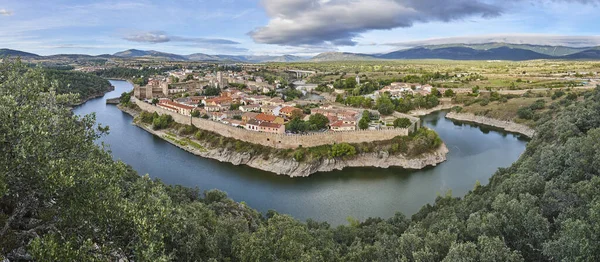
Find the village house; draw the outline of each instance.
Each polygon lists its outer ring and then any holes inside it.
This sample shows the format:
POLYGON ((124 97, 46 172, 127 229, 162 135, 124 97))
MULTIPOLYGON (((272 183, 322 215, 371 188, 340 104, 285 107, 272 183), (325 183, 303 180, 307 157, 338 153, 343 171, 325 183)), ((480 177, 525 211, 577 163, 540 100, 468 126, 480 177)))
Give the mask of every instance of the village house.
POLYGON ((276 123, 280 124, 284 124, 284 120, 283 118, 272 115, 268 115, 264 113, 260 113, 253 119, 255 119, 262 122, 276 123))
POLYGON ((239 107, 239 109, 243 112, 260 112, 261 110, 261 106, 257 104, 251 104, 249 105, 244 105, 239 107))
POLYGON ((191 112, 197 107, 190 106, 183 104, 164 99, 159 101, 158 106, 159 107, 169 111, 175 112, 183 115, 190 116, 191 116, 191 112))
POLYGON ((260 131, 260 126, 261 122, 255 119, 251 119, 245 124, 246 129, 254 131, 260 131))
POLYGON ((356 125, 355 123, 353 124, 346 121, 339 120, 331 124, 330 125, 331 130, 334 131, 355 131, 356 129, 356 125))
POLYGON ((254 119, 260 114, 258 113, 251 112, 247 112, 242 115, 242 121, 246 123, 250 120, 253 119, 254 119))
POLYGON ((283 115, 287 117, 287 118, 291 118, 294 112, 299 112, 301 115, 302 111, 301 109, 289 106, 284 106, 286 107, 281 108, 279 112, 280 115, 283 115))
POLYGON ((267 105, 263 105, 262 107, 261 105, 261 110, 259 110, 263 113, 276 116, 279 116, 281 107, 277 106, 267 105))
POLYGON ((278 97, 275 97, 263 102, 264 105, 276 106, 280 106, 284 104, 285 102, 284 100, 278 97))
POLYGON ((259 124, 259 129, 261 132, 272 133, 281 134, 285 134, 285 127, 283 124, 271 123, 267 122, 263 122, 259 124))

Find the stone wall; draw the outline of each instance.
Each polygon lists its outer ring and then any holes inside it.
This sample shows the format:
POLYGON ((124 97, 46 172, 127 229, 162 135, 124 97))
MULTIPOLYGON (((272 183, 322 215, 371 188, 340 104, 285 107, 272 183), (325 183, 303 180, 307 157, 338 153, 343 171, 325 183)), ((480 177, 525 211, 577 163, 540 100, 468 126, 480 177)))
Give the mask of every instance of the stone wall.
POLYGON ((171 115, 176 122, 187 125, 191 124, 200 129, 214 132, 223 136, 233 138, 252 143, 278 148, 283 148, 312 147, 337 143, 357 143, 379 141, 389 140, 397 136, 405 136, 409 134, 409 130, 413 130, 414 127, 403 129, 398 128, 385 130, 368 130, 341 132, 334 132, 316 133, 304 135, 280 134, 274 134, 251 131, 241 128, 235 127, 214 121, 200 118, 193 118, 165 110, 139 100, 132 97, 132 99, 141 109, 145 111, 171 115))

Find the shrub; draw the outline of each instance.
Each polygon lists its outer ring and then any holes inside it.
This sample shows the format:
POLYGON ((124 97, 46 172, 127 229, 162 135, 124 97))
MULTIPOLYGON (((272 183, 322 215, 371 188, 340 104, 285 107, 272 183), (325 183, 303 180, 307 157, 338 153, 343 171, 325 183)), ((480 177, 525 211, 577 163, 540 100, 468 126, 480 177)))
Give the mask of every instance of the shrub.
POLYGON ((356 155, 356 151, 355 147, 347 143, 342 143, 338 144, 334 144, 331 148, 330 153, 330 157, 332 158, 345 157, 350 157, 356 155))
POLYGON ((412 122, 407 118, 399 118, 394 120, 394 127, 399 128, 407 128, 411 126, 412 124, 412 122))
POLYGON ((532 109, 528 107, 521 107, 517 112, 518 117, 522 119, 532 119, 534 114, 532 109))

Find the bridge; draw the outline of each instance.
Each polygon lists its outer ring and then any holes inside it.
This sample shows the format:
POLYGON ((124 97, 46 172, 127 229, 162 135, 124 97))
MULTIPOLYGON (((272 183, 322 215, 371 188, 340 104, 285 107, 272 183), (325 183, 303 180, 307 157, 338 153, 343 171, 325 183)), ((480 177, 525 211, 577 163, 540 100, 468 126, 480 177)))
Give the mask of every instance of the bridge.
POLYGON ((314 71, 296 70, 286 70, 286 72, 295 73, 296 73, 297 78, 301 78, 305 76, 310 76, 308 75, 316 74, 316 72, 314 71))

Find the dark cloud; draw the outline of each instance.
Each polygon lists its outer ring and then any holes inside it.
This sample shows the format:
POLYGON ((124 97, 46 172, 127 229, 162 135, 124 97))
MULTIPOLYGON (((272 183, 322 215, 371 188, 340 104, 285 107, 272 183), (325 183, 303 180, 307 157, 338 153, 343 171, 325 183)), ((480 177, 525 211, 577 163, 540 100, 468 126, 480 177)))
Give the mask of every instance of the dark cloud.
POLYGON ((193 38, 189 37, 173 36, 161 31, 151 31, 149 32, 136 32, 127 34, 122 38, 128 41, 146 43, 154 43, 177 42, 181 42, 201 44, 227 45, 235 45, 241 43, 225 39, 211 38, 193 38))
POLYGON ((267 25, 256 29, 248 34, 258 43, 285 45, 317 45, 326 44, 350 46, 357 44, 353 39, 360 34, 370 30, 387 30, 395 28, 410 27, 416 23, 423 23, 437 21, 448 22, 473 17, 491 18, 501 16, 507 7, 525 3, 542 5, 551 2, 569 2, 587 4, 600 4, 600 0, 445 0, 262 0, 262 4, 271 19, 267 25))

